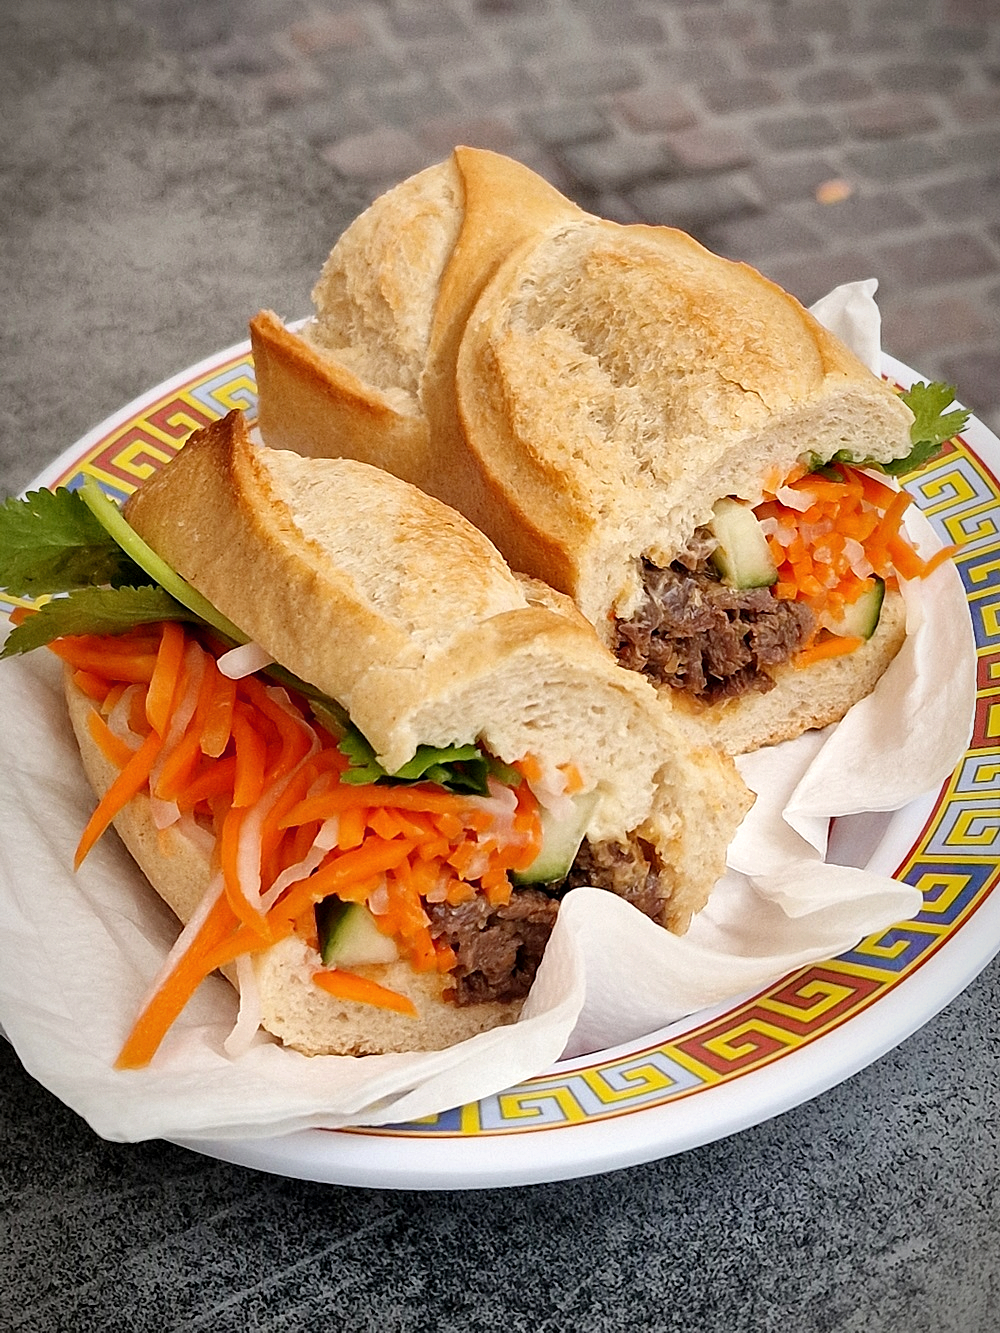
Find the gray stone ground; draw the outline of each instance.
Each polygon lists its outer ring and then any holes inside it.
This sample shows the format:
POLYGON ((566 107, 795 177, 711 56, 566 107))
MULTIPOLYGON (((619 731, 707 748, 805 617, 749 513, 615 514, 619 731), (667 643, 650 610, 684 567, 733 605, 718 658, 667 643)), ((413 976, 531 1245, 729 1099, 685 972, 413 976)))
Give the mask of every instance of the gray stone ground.
POLYGON ((986 424, 1000 430, 1000 0, 266 0, 126 0, 163 49, 218 79, 244 106, 277 119, 367 197, 446 154, 457 141, 505 151, 531 164, 584 206, 614 218, 680 225, 723 254, 746 260, 808 302, 838 282, 867 275, 879 278, 886 349, 925 374, 949 378, 986 424))

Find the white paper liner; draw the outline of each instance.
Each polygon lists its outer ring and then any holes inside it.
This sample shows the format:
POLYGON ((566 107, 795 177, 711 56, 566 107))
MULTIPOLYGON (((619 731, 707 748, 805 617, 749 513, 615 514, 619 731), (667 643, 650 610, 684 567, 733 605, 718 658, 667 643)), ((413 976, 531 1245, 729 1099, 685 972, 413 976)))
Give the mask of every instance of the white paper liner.
MULTIPOLYGON (((177 933, 177 925, 113 835, 103 838, 76 876, 71 871, 73 850, 93 805, 66 717, 56 661, 43 652, 1 664, 7 707, 0 743, 0 1021, 28 1071, 109 1140, 250 1138, 309 1128, 400 1123, 478 1099, 542 1072, 559 1057, 628 1042, 708 1005, 754 990, 810 962, 833 956, 920 909, 919 892, 890 878, 824 862, 829 818, 856 811, 895 809, 946 779, 967 746, 975 698, 974 647, 961 581, 948 563, 924 583, 904 587, 911 634, 870 699, 856 706, 839 725, 745 758, 739 765, 758 798, 729 851, 730 868, 686 936, 672 937, 612 894, 580 888, 565 899, 522 1020, 440 1052, 358 1058, 301 1056, 260 1034, 235 1061, 224 1052, 237 1012, 236 994, 218 976, 208 979, 174 1025, 149 1069, 121 1073, 112 1066, 141 1000, 177 933)), ((924 544, 936 545, 927 523, 911 509, 907 523, 924 544)), ((832 311, 865 309, 853 287, 841 291, 832 311)))

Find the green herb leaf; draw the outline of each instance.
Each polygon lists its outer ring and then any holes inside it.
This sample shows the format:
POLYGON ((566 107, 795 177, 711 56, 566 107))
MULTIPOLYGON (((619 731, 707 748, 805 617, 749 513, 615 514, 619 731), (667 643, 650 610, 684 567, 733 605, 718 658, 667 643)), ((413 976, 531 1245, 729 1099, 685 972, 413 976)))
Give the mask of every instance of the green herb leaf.
POLYGON ((422 745, 418 747, 413 758, 391 775, 379 764, 372 746, 356 727, 352 724, 337 744, 351 764, 341 776, 341 781, 351 784, 431 782, 455 793, 488 795, 488 778, 494 776, 507 785, 516 786, 521 780, 518 771, 485 753, 474 744, 440 748, 422 745))
POLYGON ((913 447, 906 457, 883 465, 883 470, 891 475, 900 476, 916 470, 931 460, 943 444, 960 432, 968 421, 969 413, 963 409, 945 410, 953 404, 955 397, 955 387, 939 381, 928 382, 919 381, 900 395, 902 399, 914 414, 914 421, 911 427, 910 436, 913 447))
POLYGON ((140 569, 104 530, 76 491, 61 488, 31 492, 23 499, 8 499, 0 508, 0 585, 15 595, 34 596, 105 584, 123 586, 144 582, 140 569))
POLYGON ((30 615, 10 633, 0 653, 0 658, 8 658, 43 646, 65 635, 118 635, 138 625, 168 620, 201 621, 158 587, 74 589, 65 596, 52 599, 30 615))

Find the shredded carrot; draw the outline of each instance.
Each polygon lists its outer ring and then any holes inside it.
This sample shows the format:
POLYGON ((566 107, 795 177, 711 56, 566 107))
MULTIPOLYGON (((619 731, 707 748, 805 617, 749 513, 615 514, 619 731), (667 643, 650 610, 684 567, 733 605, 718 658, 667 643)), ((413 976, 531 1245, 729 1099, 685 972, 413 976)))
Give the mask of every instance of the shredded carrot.
POLYGON ((201 982, 215 970, 229 961, 226 945, 233 937, 237 924, 225 896, 219 896, 187 949, 143 1009, 130 1032, 116 1060, 116 1067, 122 1069, 137 1069, 147 1065, 167 1032, 201 982))
POLYGON ((135 752, 122 740, 112 732, 98 711, 90 710, 87 719, 88 731, 106 759, 120 769, 125 768, 135 752))
MULTIPOLYGON (((205 975, 243 954, 257 952, 294 933, 316 947, 315 904, 329 895, 368 906, 380 930, 395 940, 402 956, 417 970, 449 972, 458 964, 452 948, 432 935, 427 900, 460 904, 480 894, 494 906, 510 900, 510 872, 533 861, 541 841, 540 809, 527 781, 517 785, 514 813, 492 800, 450 792, 432 783, 355 785, 340 780, 348 762, 332 737, 313 723, 296 699, 254 677, 232 682, 219 673, 215 659, 223 647, 179 624, 144 627, 117 637, 83 636, 56 641, 52 650, 72 665, 94 706, 87 723, 100 749, 119 770, 86 826, 77 853, 77 866, 126 803, 143 790, 172 803, 215 834, 214 868, 221 874, 222 888, 206 919, 141 1014, 119 1057, 120 1068, 140 1067, 151 1059, 164 1035, 205 975), (127 724, 139 739, 137 750, 115 735, 106 719, 115 708, 125 709, 127 724), (286 877, 280 891, 257 903, 290 868, 316 865, 304 878, 286 877), (316 848, 317 836, 325 826, 325 840, 316 848)), ((568 791, 581 780, 572 764, 563 767, 568 791)), ((334 986, 350 975, 334 970, 334 986)))
POLYGON ((805 667, 815 662, 852 652, 866 641, 858 636, 831 636, 819 639, 796 655, 794 661, 796 666, 805 667))
POLYGON ((418 1014, 415 1006, 409 998, 360 975, 339 969, 317 971, 313 977, 314 984, 333 996, 398 1012, 416 1018, 418 1014))
POLYGON ((76 687, 89 698, 97 702, 102 702, 106 699, 108 691, 106 680, 94 673, 78 668, 73 674, 73 682, 76 687))
MULTIPOLYGON (((903 514, 912 501, 910 494, 859 468, 840 463, 832 469, 834 475, 815 473, 803 475, 798 468, 754 511, 759 519, 769 521, 768 545, 777 566, 777 579, 771 590, 776 599, 804 601, 816 614, 820 625, 825 617, 836 618, 837 613, 860 596, 874 574, 888 581, 898 575, 906 579, 925 578, 953 551, 939 552, 926 560, 916 551, 902 527, 903 514), (784 502, 793 497, 784 494, 786 488, 801 498, 802 507, 784 502)), ((819 646, 820 632, 824 646, 830 641, 818 627, 805 652, 819 646)), ((821 657, 852 649, 822 646, 821 657)), ((797 662, 807 660, 799 653, 797 662)))
POLYGON ((146 786, 154 763, 163 745, 162 737, 152 731, 138 749, 131 756, 100 800, 85 828, 78 845, 73 865, 78 868, 98 839, 106 830, 125 805, 146 786))
POLYGON ((170 621, 164 622, 155 666, 146 695, 145 704, 146 715, 150 725, 160 736, 165 736, 169 722, 172 702, 178 694, 186 642, 185 630, 181 622, 170 621))

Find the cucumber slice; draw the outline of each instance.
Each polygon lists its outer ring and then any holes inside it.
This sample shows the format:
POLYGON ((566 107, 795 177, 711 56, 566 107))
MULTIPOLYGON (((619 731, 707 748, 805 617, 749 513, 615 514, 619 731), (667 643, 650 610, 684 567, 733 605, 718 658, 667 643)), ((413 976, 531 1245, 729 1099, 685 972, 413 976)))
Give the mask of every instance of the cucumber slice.
POLYGON ((755 515, 749 505, 728 497, 723 497, 714 505, 712 521, 709 526, 718 543, 711 559, 723 581, 733 587, 744 588, 771 586, 777 579, 777 570, 765 536, 755 515))
POLYGON ((563 879, 571 867, 581 844, 597 800, 597 792, 589 792, 573 798, 572 807, 564 814, 557 816, 543 806, 540 811, 542 845, 534 861, 526 869, 511 874, 511 882, 519 885, 552 883, 563 879))
POLYGON ((170 567, 130 526, 117 506, 102 491, 94 480, 88 476, 79 489, 80 498, 108 534, 136 564, 177 601, 236 644, 245 644, 248 638, 241 630, 214 608, 208 600, 170 567))
POLYGON ((346 967, 394 962, 399 956, 395 942, 380 931, 370 911, 361 903, 344 903, 335 897, 329 897, 315 906, 320 954, 325 965, 346 967))
POLYGON ((867 640, 871 638, 878 624, 885 593, 884 580, 874 575, 868 582, 868 586, 854 602, 847 605, 838 617, 829 616, 824 618, 823 625, 833 634, 844 637, 859 637, 867 640))

